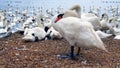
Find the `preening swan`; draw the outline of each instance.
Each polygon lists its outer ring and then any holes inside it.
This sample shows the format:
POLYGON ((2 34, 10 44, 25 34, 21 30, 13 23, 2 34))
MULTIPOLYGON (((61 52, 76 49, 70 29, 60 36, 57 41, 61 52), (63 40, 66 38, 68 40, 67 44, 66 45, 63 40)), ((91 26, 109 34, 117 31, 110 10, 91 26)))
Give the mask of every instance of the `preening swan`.
MULTIPOLYGON (((59 32, 60 32, 61 35, 68 41, 70 46, 71 46, 71 52, 70 57, 73 58, 74 58, 74 46, 77 45, 79 47, 85 47, 90 48, 95 47, 105 51, 108 52, 105 47, 103 42, 102 42, 100 38, 95 32, 92 25, 90 25, 92 24, 88 22, 79 18, 75 17, 68 17, 58 20, 60 21, 56 21, 56 17, 55 18, 54 16, 52 24, 55 29, 59 32)), ((61 17, 62 18, 63 15, 58 15, 57 17, 61 17)))
POLYGON ((73 6, 64 12, 64 14, 63 18, 68 17, 72 17, 70 16, 75 17, 81 18, 81 7, 79 5, 75 5, 73 6))
MULTIPOLYGON (((63 18, 70 17, 77 17, 85 20, 89 22, 93 25, 95 30, 101 29, 100 28, 101 26, 99 17, 95 16, 94 14, 88 13, 81 13, 81 7, 80 6, 76 4, 77 5, 72 6, 70 9, 66 10, 63 14, 63 18)), ((58 19, 60 19, 59 17, 58 19)))

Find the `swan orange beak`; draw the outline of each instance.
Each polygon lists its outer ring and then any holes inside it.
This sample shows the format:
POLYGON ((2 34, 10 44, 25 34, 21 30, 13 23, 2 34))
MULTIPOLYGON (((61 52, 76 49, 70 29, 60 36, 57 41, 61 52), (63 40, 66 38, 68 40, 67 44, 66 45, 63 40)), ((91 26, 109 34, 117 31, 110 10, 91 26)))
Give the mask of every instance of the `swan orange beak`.
POLYGON ((63 17, 58 17, 55 19, 55 23, 61 19, 63 17))

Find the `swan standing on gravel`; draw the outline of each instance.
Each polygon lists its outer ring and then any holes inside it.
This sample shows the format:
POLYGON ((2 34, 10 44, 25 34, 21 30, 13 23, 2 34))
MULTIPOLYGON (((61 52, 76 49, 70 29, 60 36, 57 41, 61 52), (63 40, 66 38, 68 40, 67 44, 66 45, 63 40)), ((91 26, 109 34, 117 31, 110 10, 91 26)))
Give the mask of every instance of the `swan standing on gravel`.
MULTIPOLYGON (((60 33, 63 37, 64 38, 68 41, 70 46, 71 46, 71 51, 70 56, 73 60, 74 58, 74 46, 77 45, 79 47, 84 47, 91 48, 95 47, 105 51, 108 52, 105 47, 103 42, 102 42, 100 38, 95 32, 92 25, 90 23, 79 18, 73 17, 69 17, 61 19, 58 20, 60 21, 56 21, 57 18, 62 18, 63 15, 59 14, 61 15, 57 15, 59 16, 53 18, 53 20, 52 24, 55 29, 59 32, 60 32, 60 33)), ((79 54, 79 50, 81 49, 78 49, 78 53, 76 54, 79 54)))

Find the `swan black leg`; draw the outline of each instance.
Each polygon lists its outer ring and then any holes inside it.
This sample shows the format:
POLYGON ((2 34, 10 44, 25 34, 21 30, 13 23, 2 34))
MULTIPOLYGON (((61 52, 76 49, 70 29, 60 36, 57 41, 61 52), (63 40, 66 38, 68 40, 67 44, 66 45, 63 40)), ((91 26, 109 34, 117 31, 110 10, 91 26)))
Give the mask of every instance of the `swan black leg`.
MULTIPOLYGON (((70 53, 65 55, 61 55, 60 58, 68 58, 73 60, 77 60, 76 56, 78 56, 74 54, 74 46, 71 46, 70 49, 71 49, 70 53)), ((78 55, 80 50, 81 49, 78 49, 78 55)))
POLYGON ((71 51, 70 55, 71 59, 74 59, 74 46, 71 46, 71 51))
POLYGON ((79 56, 80 52, 80 47, 78 47, 78 50, 76 56, 79 56))

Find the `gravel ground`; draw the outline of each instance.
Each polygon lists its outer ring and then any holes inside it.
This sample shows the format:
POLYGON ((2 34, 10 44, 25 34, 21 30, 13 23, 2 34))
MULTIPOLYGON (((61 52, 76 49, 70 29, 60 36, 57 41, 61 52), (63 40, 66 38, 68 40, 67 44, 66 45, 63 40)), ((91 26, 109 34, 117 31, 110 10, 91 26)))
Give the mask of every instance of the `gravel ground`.
MULTIPOLYGON (((24 42, 21 40, 22 36, 22 35, 21 35, 17 33, 13 34, 9 37, 8 38, 0 39, 0 68, 120 68, 120 40, 114 40, 113 37, 105 38, 107 39, 102 39, 103 41, 106 45, 106 47, 110 53, 110 54, 105 53, 105 52, 98 49, 92 48, 94 49, 82 49, 80 54, 81 55, 77 57, 78 59, 79 60, 62 59, 58 57, 59 55, 67 53, 70 51, 69 46, 67 41, 63 39, 61 40, 51 40, 35 42, 24 42)), ((77 46, 76 49, 74 50, 77 50, 77 46)))

